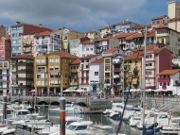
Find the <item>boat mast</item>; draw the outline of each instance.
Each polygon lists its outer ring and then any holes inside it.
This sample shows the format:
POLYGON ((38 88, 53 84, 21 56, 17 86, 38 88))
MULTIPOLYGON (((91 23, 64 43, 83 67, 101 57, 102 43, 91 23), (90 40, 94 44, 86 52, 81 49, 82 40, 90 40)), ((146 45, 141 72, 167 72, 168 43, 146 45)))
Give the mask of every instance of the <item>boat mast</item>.
POLYGON ((146 83, 146 52, 147 38, 147 27, 145 27, 144 36, 144 53, 143 64, 142 68, 143 66, 142 70, 143 68, 142 75, 142 109, 143 107, 142 116, 142 124, 143 128, 142 135, 145 135, 146 133, 146 131, 145 127, 146 129, 145 124, 145 97, 146 83))

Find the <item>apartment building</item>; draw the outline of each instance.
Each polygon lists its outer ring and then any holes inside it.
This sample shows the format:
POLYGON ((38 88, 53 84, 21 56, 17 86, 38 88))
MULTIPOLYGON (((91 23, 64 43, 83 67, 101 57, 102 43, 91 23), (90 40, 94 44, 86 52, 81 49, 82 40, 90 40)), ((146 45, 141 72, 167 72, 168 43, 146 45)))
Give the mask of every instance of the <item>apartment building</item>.
POLYGON ((36 25, 25 23, 20 22, 16 22, 16 24, 11 26, 10 31, 11 47, 12 50, 11 51, 12 54, 10 55, 14 55, 21 54, 21 34, 28 34, 37 33, 45 31, 51 31, 51 29, 44 27, 40 25, 36 25))
POLYGON ((33 68, 34 59, 32 55, 27 55, 23 54, 25 55, 17 55, 12 57, 10 63, 11 67, 10 65, 11 76, 10 74, 11 80, 11 88, 12 86, 11 94, 14 96, 24 96, 29 95, 31 94, 31 90, 34 89, 34 85, 33 87, 34 82, 33 77, 34 77, 34 73, 33 68))
POLYGON ((104 52, 109 49, 109 37, 105 37, 107 38, 99 38, 94 41, 95 43, 95 50, 96 54, 100 54, 104 52))
POLYGON ((83 57, 81 58, 80 65, 80 71, 79 82, 79 86, 81 90, 84 90, 84 92, 88 92, 90 91, 89 86, 89 77, 90 67, 90 63, 94 61, 100 57, 101 56, 95 55, 88 55, 90 56, 83 57))
POLYGON ((166 93, 167 95, 171 95, 171 94, 175 95, 179 95, 180 93, 180 69, 167 69, 169 70, 164 70, 159 73, 158 83, 159 85, 159 89, 157 89, 157 91, 166 93))
POLYGON ((2 60, 4 61, 0 61, 0 95, 3 96, 10 94, 10 85, 11 87, 10 82, 10 75, 9 77, 10 73, 10 68, 9 61, 8 61, 2 60))
POLYGON ((83 37, 83 38, 71 40, 70 43, 70 53, 73 55, 80 57, 84 57, 88 55, 94 55, 95 53, 95 45, 93 41, 89 38, 87 37, 83 37))
POLYGON ((11 56, 11 45, 10 47, 11 42, 9 38, 10 37, 1 37, 0 40, 0 60, 9 60, 11 56))
POLYGON ((160 26, 156 28, 156 41, 158 46, 161 47, 165 47, 171 51, 173 52, 173 57, 176 58, 180 57, 180 33, 176 31, 165 26, 160 26))
POLYGON ((158 16, 151 19, 151 21, 152 27, 153 27, 160 24, 166 24, 164 25, 168 24, 168 21, 169 19, 167 15, 161 15, 163 16, 158 16))
POLYGON ((70 52, 70 48, 69 43, 70 45, 70 40, 77 39, 84 37, 84 33, 74 30, 65 28, 63 28, 62 31, 62 39, 61 37, 62 41, 62 50, 66 52, 70 52))
POLYGON ((61 35, 62 31, 60 30, 56 30, 58 31, 45 31, 40 33, 36 33, 34 36, 34 55, 43 54, 47 54, 55 52, 60 51, 62 46, 61 41, 61 35))
POLYGON ((34 79, 35 83, 34 86, 36 90, 37 95, 44 96, 52 95, 56 95, 58 94, 70 86, 70 66, 71 60, 73 60, 78 57, 76 57, 66 52, 61 51, 53 53, 52 53, 45 55, 38 55, 35 57, 34 70, 34 79))
POLYGON ((78 58, 76 59, 71 61, 70 66, 70 86, 72 87, 79 88, 79 84, 80 70, 80 58, 78 58))
POLYGON ((90 89, 91 93, 96 94, 100 93, 103 89, 104 73, 103 74, 104 69, 103 58, 98 58, 98 59, 90 63, 89 72, 89 91, 90 89))

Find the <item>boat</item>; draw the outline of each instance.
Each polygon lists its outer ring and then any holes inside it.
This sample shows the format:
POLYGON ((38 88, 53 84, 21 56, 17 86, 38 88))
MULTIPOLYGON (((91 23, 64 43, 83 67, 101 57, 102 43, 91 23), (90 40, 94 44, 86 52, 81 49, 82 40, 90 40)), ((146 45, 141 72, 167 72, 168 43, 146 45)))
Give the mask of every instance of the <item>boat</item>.
POLYGON ((66 134, 69 135, 74 135, 78 134, 85 135, 91 135, 93 130, 92 129, 93 122, 91 121, 82 121, 78 122, 74 122, 72 123, 68 126, 67 126, 66 130, 66 134))
MULTIPOLYGON (((47 135, 56 134, 59 130, 59 125, 58 124, 54 125, 55 124, 49 124, 51 125, 47 126, 44 128, 38 131, 37 133, 43 135, 47 135)), ((67 126, 74 122, 83 121, 83 119, 79 117, 73 116, 67 116, 66 119, 66 126, 67 126)))
POLYGON ((16 130, 17 129, 13 128, 3 125, 1 125, 0 130, 0 135, 15 135, 16 130))
POLYGON ((160 131, 161 135, 180 135, 180 117, 171 117, 170 121, 167 125, 163 126, 161 130, 160 131))

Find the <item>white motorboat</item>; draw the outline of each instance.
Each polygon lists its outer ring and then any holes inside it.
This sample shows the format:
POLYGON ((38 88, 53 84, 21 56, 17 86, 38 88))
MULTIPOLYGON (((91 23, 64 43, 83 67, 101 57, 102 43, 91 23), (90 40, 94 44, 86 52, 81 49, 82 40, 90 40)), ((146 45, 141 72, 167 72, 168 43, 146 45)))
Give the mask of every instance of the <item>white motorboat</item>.
POLYGON ((93 130, 92 129, 93 122, 91 121, 82 121, 78 122, 74 122, 69 125, 66 129, 66 134, 69 135, 74 135, 78 134, 85 135, 91 135, 93 130))
POLYGON ((16 129, 15 128, 11 128, 6 126, 1 126, 0 129, 0 135, 15 135, 16 129))
MULTIPOLYGON (((47 126, 43 129, 38 131, 38 134, 45 135, 49 135, 54 134, 54 135, 59 132, 59 125, 54 125, 50 124, 52 125, 47 126)), ((67 116, 66 119, 66 126, 67 126, 74 122, 82 121, 83 119, 79 117, 71 116, 67 116)))
POLYGON ((180 135, 180 117, 174 117, 172 118, 171 118, 169 123, 167 125, 163 126, 163 127, 160 131, 161 134, 164 135, 180 135))
POLYGON ((129 124, 131 127, 135 127, 141 120, 141 116, 142 118, 141 114, 134 114, 129 120, 129 124))
MULTIPOLYGON (((156 112, 150 111, 147 115, 146 113, 145 120, 145 125, 147 128, 151 126, 156 123, 158 124, 158 127, 161 127, 168 124, 169 122, 169 114, 166 112, 156 112)), ((142 120, 140 120, 139 123, 135 124, 137 125, 137 128, 141 129, 143 128, 142 124, 142 120)))

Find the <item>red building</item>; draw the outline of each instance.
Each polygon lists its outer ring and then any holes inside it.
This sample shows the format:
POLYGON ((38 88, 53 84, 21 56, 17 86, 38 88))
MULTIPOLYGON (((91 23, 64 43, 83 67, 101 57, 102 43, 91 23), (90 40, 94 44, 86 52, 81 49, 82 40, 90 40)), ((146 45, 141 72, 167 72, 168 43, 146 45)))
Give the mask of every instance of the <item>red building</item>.
POLYGON ((0 40, 0 60, 9 60, 11 56, 11 48, 10 41, 9 37, 4 38, 6 37, 1 37, 0 40))

